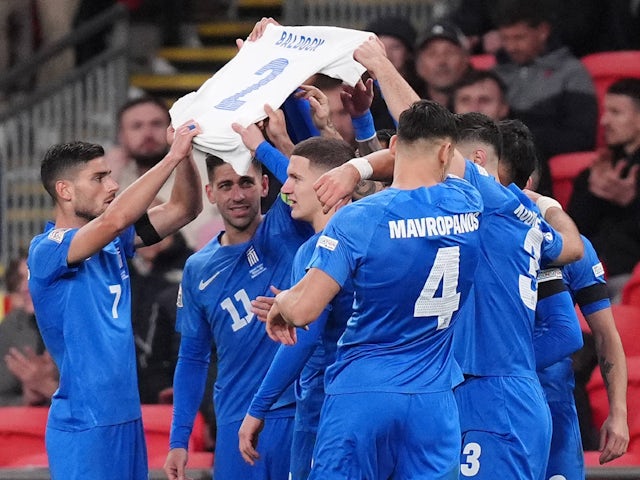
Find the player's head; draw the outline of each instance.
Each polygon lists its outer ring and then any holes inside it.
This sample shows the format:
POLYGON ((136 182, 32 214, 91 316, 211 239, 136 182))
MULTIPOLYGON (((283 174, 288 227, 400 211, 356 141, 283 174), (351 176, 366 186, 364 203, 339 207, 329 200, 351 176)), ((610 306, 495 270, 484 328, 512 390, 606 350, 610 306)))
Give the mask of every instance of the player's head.
POLYGON ((536 170, 538 161, 534 139, 532 133, 526 125, 518 120, 504 120, 498 123, 502 136, 503 150, 499 166, 499 181, 504 185, 514 184, 521 188, 527 187, 533 174, 536 170))
POLYGON ((128 101, 119 109, 117 117, 118 129, 118 142, 128 156, 134 159, 139 168, 147 170, 156 164, 165 156, 169 149, 166 136, 166 130, 170 123, 170 117, 166 104, 161 100, 154 97, 145 96, 128 101))
POLYGON ((452 97, 453 111, 458 114, 462 114, 472 112, 480 112, 490 117, 496 121, 506 118, 509 110, 509 106, 506 100, 506 93, 507 89, 505 83, 493 71, 487 70, 470 70, 455 86, 452 97))
POLYGON ((239 175, 230 164, 213 155, 207 155, 205 159, 209 181, 205 186, 208 199, 211 203, 216 205, 222 218, 227 231, 232 230, 243 232, 256 228, 260 221, 261 211, 260 200, 268 194, 268 177, 262 174, 261 164, 254 159, 245 175, 239 175))
POLYGON ((430 166, 441 172, 443 177, 450 164, 458 137, 458 133, 454 115, 448 110, 437 102, 429 100, 419 100, 400 114, 396 136, 390 140, 390 150, 396 154, 396 162, 405 158, 420 158, 427 162, 437 162, 430 166))
POLYGON ((322 207, 313 188, 314 184, 322 174, 345 163, 353 157, 355 152, 349 144, 341 140, 318 137, 312 137, 297 144, 292 152, 287 170, 287 179, 282 188, 282 192, 286 194, 291 205, 291 214, 293 218, 314 224, 324 222, 316 221, 323 217, 322 207))
POLYGON ((104 158, 104 150, 100 145, 83 142, 73 142, 51 146, 46 152, 41 165, 41 180, 46 190, 56 203, 66 211, 73 212, 75 216, 89 221, 100 215, 114 198, 118 188, 118 184, 111 176, 111 171, 104 158))
POLYGON ((484 167, 488 172, 497 177, 499 160, 502 153, 502 139, 498 125, 489 117, 483 114, 476 112, 472 112, 460 115, 456 115, 456 119, 459 136, 457 147, 464 157, 484 167))

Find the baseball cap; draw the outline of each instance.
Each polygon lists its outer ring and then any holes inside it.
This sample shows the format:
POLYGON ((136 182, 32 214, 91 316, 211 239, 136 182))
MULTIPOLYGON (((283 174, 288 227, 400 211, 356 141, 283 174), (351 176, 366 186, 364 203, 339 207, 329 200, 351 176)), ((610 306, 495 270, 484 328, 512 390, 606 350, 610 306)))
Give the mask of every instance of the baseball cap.
POLYGON ((409 51, 413 51, 416 39, 416 31, 412 24, 405 18, 401 17, 380 17, 370 22, 365 29, 379 36, 381 35, 392 36, 402 41, 409 51))
POLYGON ((417 49, 419 50, 423 48, 426 44, 435 39, 442 39, 447 40, 456 45, 464 49, 468 49, 468 43, 466 38, 462 31, 455 25, 449 22, 439 21, 441 22, 436 22, 430 25, 427 29, 420 37, 417 44, 417 49))

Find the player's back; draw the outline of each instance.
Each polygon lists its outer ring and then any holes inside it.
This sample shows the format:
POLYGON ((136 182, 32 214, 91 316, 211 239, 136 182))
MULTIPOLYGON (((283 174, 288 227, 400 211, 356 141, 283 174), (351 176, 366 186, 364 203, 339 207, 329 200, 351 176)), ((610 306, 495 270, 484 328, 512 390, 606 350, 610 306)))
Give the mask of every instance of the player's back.
POLYGON ((476 165, 468 161, 465 176, 481 193, 485 206, 480 234, 481 254, 474 284, 474 303, 463 307, 456 329, 456 356, 465 374, 480 376, 501 376, 510 375, 536 378, 535 357, 533 346, 534 317, 537 294, 536 276, 542 262, 555 258, 561 249, 561 239, 545 223, 540 221, 536 212, 524 205, 519 198, 476 165))
POLYGON ((325 236, 319 240, 314 259, 332 249, 335 241, 346 243, 353 254, 350 260, 355 294, 353 314, 339 343, 336 363, 327 370, 327 393, 343 393, 369 391, 420 393, 446 390, 460 381, 461 377, 452 355, 450 325, 455 321, 456 313, 469 294, 478 256, 478 229, 481 219, 482 202, 476 189, 461 179, 449 178, 445 182, 432 187, 407 190, 390 189, 358 201, 338 211, 325 230, 325 236))

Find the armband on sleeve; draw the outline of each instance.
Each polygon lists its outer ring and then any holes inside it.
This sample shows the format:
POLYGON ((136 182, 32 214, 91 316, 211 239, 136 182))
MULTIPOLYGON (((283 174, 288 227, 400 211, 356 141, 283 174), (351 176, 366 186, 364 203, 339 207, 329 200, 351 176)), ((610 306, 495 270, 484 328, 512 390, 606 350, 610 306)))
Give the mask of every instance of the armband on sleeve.
POLYGON ((145 246, 153 245, 161 241, 162 238, 151 223, 149 217, 147 213, 146 213, 136 221, 134 225, 136 233, 142 240, 145 246))

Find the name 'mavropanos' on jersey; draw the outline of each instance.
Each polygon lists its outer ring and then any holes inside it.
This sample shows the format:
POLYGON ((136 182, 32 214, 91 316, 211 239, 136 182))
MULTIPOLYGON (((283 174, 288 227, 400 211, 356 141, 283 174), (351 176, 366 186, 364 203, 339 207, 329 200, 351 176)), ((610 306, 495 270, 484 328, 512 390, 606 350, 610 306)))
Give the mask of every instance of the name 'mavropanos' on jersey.
POLYGON ((391 239, 399 239, 433 236, 440 236, 454 234, 459 234, 472 232, 477 230, 479 226, 478 212, 447 216, 427 217, 409 219, 389 220, 389 234, 391 239))

